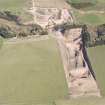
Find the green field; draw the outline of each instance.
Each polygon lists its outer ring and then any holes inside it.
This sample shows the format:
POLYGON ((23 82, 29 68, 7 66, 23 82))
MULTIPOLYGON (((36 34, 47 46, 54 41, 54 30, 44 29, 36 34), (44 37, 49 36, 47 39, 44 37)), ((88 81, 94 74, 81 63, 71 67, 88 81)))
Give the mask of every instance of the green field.
POLYGON ((70 5, 72 2, 73 4, 79 4, 80 5, 80 4, 83 4, 86 5, 86 6, 83 6, 83 8, 79 8, 87 11, 87 10, 104 10, 105 9, 105 0, 68 0, 70 2, 70 5), (87 6, 87 4, 89 5, 87 6), (89 3, 89 4, 88 3, 89 3))
POLYGON ((49 40, 38 41, 32 42, 23 42, 11 44, 6 44, 5 40, 4 43, 1 49, 0 50, 0 103, 6 103, 10 104, 21 103, 26 103, 25 105, 29 103, 36 103, 53 102, 54 100, 61 99, 67 97, 68 91, 64 73, 63 66, 61 60, 61 59, 58 48, 56 43, 53 39, 49 39, 49 40))
MULTIPOLYGON (((96 75, 97 83, 101 91, 101 93, 103 97, 102 98, 90 97, 68 98, 68 90, 66 81, 59 49, 55 40, 51 38, 47 40, 37 41, 28 41, 24 40, 19 42, 13 43, 7 43, 5 39, 4 42, 0 37, 0 104, 11 105, 105 105, 105 81, 104 83, 105 77, 105 46, 100 46, 93 48, 89 48, 87 49, 89 57, 90 60, 94 71, 96 75)), ((22 18, 23 22, 26 21, 32 21, 32 17, 26 12, 31 6, 30 1, 32 0, 0 0, 0 10, 3 11, 10 11, 15 14, 16 14, 22 18)), ((98 14, 94 13, 84 14, 80 14, 77 9, 72 9, 74 10, 74 14, 76 18, 76 22, 79 23, 86 24, 93 27, 96 27, 97 25, 105 23, 105 14, 98 14)), ((96 10, 105 10, 105 0, 92 0, 97 2, 96 3, 96 4, 83 9, 83 11, 96 10)), ((19 27, 13 22, 2 19, 0 19, 0 24, 4 24, 8 25, 12 27, 19 27)), ((74 2, 76 1, 80 2, 81 0, 70 0, 74 2)), ((90 28, 93 30, 91 27, 90 28)))
POLYGON ((101 92, 102 97, 101 98, 93 97, 81 97, 74 99, 76 98, 71 98, 68 100, 60 100, 56 101, 56 105, 105 105, 105 80, 104 82, 105 78, 105 46, 96 46, 98 47, 89 48, 87 49, 88 55, 94 71, 96 76, 97 82, 98 85, 101 92))
POLYGON ((76 98, 72 98, 69 100, 62 100, 56 101, 56 105, 105 105, 105 98, 89 97, 80 97, 82 98, 78 98, 74 99, 76 98))
MULTIPOLYGON (((91 0, 93 1, 90 0, 89 1, 93 2, 95 2, 93 4, 95 5, 88 6, 84 6, 84 8, 81 7, 80 9, 74 9, 73 7, 74 15, 76 18, 77 19, 75 19, 77 23, 91 25, 92 26, 96 26, 102 24, 104 24, 105 23, 105 19, 103 18, 105 18, 105 14, 104 13, 100 13, 100 12, 105 11, 105 0, 91 0), (84 13, 82 13, 83 10, 84 13)), ((84 0, 69 0, 75 3, 75 4, 78 3, 76 4, 80 3, 81 5, 82 1, 85 5, 85 1, 86 2, 89 2, 84 0)))
POLYGON ((99 47, 88 48, 88 54, 92 65, 93 69, 95 72, 98 84, 101 91, 101 93, 104 97, 105 95, 105 80, 104 82, 105 78, 105 46, 97 46, 99 47))
POLYGON ((76 18, 76 22, 82 24, 86 24, 91 26, 95 26, 105 23, 105 19, 103 18, 105 18, 105 14, 101 14, 91 13, 81 14, 77 11, 75 11, 74 14, 76 18))
POLYGON ((0 0, 0 10, 3 11, 10 11, 15 14, 16 14, 21 17, 23 21, 27 21, 32 20, 32 19, 31 15, 27 12, 30 7, 31 7, 31 3, 30 0, 0 0))
MULTIPOLYGON (((0 103, 4 103, 10 105, 105 105, 105 98, 88 97, 84 97, 73 99, 74 98, 66 99, 68 95, 68 91, 62 64, 59 52, 58 47, 55 40, 51 39, 47 39, 49 40, 37 41, 22 41, 10 44, 12 43, 6 43, 6 41, 3 42, 3 45, 0 50, 0 103)), ((100 88, 103 96, 105 95, 105 86, 104 82, 105 76, 104 77, 105 72, 104 67, 104 62, 105 46, 101 46, 99 47, 93 48, 89 48, 88 51, 89 56, 94 70, 96 74, 97 81, 100 88)))

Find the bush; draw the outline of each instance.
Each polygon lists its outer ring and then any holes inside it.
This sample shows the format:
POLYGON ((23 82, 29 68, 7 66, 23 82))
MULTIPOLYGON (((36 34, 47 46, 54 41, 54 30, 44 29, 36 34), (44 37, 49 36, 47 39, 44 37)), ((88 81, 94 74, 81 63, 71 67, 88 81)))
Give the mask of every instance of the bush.
POLYGON ((53 30, 56 31, 61 31, 63 33, 66 31, 64 30, 75 28, 80 28, 81 26, 81 28, 85 25, 72 24, 74 25, 72 25, 68 23, 63 23, 65 24, 55 25, 55 26, 53 30))
POLYGON ((48 31, 46 30, 42 30, 40 33, 40 35, 48 35, 48 31))
POLYGON ((11 38, 16 36, 16 33, 13 31, 12 31, 10 27, 5 25, 1 25, 0 28, 0 36, 2 36, 4 38, 11 38))
POLYGON ((32 24, 30 25, 26 25, 20 26, 18 30, 16 30, 17 35, 15 36, 20 37, 26 37, 30 35, 47 35, 49 33, 40 26, 36 24, 32 24))
POLYGON ((40 26, 36 24, 32 25, 21 25, 18 27, 12 27, 11 25, 11 27, 7 25, 0 25, 0 36, 4 37, 2 38, 8 38, 17 37, 21 38, 19 37, 26 37, 30 35, 47 35, 48 34, 47 30, 44 29, 40 26))
POLYGON ((89 44, 91 40, 90 35, 90 34, 86 25, 83 26, 82 34, 83 42, 85 45, 86 46, 88 46, 88 42, 89 44))
POLYGON ((26 36, 30 35, 29 28, 26 26, 21 26, 17 29, 15 29, 16 35, 16 36, 20 38, 23 37, 28 37, 26 36))
POLYGON ((34 24, 32 24, 28 26, 30 30, 30 34, 33 35, 44 35, 48 34, 47 30, 43 29, 40 25, 34 24))
POLYGON ((13 21, 17 23, 19 26, 21 24, 21 20, 19 16, 16 15, 9 11, 2 11, 4 12, 0 12, 0 18, 1 18, 5 19, 9 21, 13 21))

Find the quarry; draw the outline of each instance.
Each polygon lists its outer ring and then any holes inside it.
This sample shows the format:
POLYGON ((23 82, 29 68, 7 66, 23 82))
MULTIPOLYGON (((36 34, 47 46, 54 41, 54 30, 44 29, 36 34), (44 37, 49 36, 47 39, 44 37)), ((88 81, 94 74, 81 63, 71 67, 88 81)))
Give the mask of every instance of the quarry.
POLYGON ((77 27, 79 28, 74 28, 65 30, 64 33, 60 32, 61 31, 56 31, 57 40, 60 48, 62 58, 64 66, 65 73, 68 85, 69 91, 70 96, 74 97, 81 96, 86 96, 90 95, 99 96, 100 98, 100 90, 99 90, 95 79, 89 67, 88 63, 85 58, 84 56, 87 56, 84 54, 84 50, 86 50, 84 46, 83 47, 82 36, 82 27, 77 27))
POLYGON ((104 82, 105 78, 105 43, 105 6, 105 0, 42 0, 0 0, 0 103, 3 105, 105 105, 105 84, 104 82))
POLYGON ((90 70, 89 64, 88 63, 86 58, 85 60, 85 54, 86 50, 84 45, 82 36, 83 27, 76 27, 64 29, 61 27, 55 30, 53 29, 56 25, 60 25, 64 24, 69 23, 72 25, 74 22, 72 12, 69 12, 73 10, 68 5, 64 3, 64 5, 60 4, 58 6, 54 5, 56 6, 53 5, 56 4, 56 1, 50 1, 50 3, 49 3, 51 6, 48 5, 48 2, 44 1, 37 0, 37 1, 32 0, 33 7, 30 9, 30 13, 32 13, 33 17, 34 23, 36 23, 47 29, 54 34, 56 39, 58 43, 62 58, 66 79, 68 86, 69 91, 69 95, 73 97, 82 96, 91 96, 91 95, 100 97, 100 91, 97 85, 95 78, 95 77, 92 73, 95 71, 90 70))

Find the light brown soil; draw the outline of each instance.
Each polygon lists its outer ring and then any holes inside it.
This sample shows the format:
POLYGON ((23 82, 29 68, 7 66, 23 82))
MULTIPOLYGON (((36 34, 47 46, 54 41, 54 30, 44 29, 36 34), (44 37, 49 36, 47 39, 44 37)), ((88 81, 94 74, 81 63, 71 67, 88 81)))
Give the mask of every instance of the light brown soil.
POLYGON ((70 5, 65 2, 65 0, 34 0, 36 4, 36 6, 43 8, 45 7, 46 8, 65 8, 70 9, 70 5))
MULTIPOLYGON (((68 84, 69 92, 70 96, 74 97, 81 96, 87 96, 89 95, 100 96, 100 92, 97 85, 96 81, 93 77, 90 71, 86 61, 85 60, 83 56, 82 49, 80 52, 79 50, 79 55, 77 55, 81 58, 79 59, 76 58, 74 52, 75 54, 75 50, 78 50, 78 43, 72 41, 77 38, 79 38, 77 37, 81 35, 81 30, 77 29, 75 29, 71 30, 68 34, 69 34, 65 42, 65 37, 60 33, 62 32, 57 32, 56 34, 58 43, 60 48, 61 53, 64 66, 65 73, 67 82, 68 84), (84 61, 85 63, 85 67, 83 66, 81 61, 84 61), (77 67, 75 62, 77 62, 78 67, 77 67), (68 50, 69 49, 71 50, 68 50)), ((82 41, 80 40, 79 40, 80 42, 82 41)), ((82 38, 81 36, 80 39, 82 38)))

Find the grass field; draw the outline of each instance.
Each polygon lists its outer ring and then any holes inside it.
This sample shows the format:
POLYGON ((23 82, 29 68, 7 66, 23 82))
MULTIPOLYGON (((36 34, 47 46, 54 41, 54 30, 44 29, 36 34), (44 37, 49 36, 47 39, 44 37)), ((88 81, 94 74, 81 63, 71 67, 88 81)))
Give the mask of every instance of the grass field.
POLYGON ((21 8, 25 7, 25 5, 28 0, 0 0, 0 9, 5 9, 18 10, 23 9, 21 8))
POLYGON ((84 3, 84 5, 87 3, 88 3, 92 4, 90 5, 86 6, 88 5, 85 6, 82 7, 84 8, 80 8, 87 11, 88 10, 104 10, 105 8, 105 0, 67 0, 72 3, 76 4, 80 3, 78 4, 83 3, 84 3))
POLYGON ((14 44, 6 44, 5 41, 0 51, 0 103, 6 103, 15 105, 15 103, 35 103, 37 102, 42 103, 47 102, 51 102, 54 100, 61 99, 67 97, 68 91, 62 64, 58 48, 56 42, 52 39, 48 39, 50 40, 31 42, 25 42, 14 44))
MULTIPOLYGON (((86 6, 84 7, 86 8, 77 9, 73 9, 74 11, 74 15, 76 18, 76 22, 81 24, 85 24, 93 26, 98 26, 96 25, 104 24, 105 23, 105 19, 103 18, 105 18, 105 14, 103 13, 104 14, 100 13, 97 12, 101 12, 105 10, 105 0, 93 0, 94 3, 95 1, 94 5, 88 6, 90 7, 86 6), (78 10, 83 11, 85 12, 83 14, 78 11, 78 10), (93 12, 91 13, 86 13, 88 12, 93 12), (97 11, 96 13, 94 12, 97 11)), ((77 2, 82 3, 80 2, 85 2, 85 0, 73 0, 73 2, 77 2)))
POLYGON ((0 9, 1 11, 5 10, 6 11, 10 11, 16 14, 22 18, 24 22, 25 21, 32 20, 32 19, 31 15, 27 13, 27 11, 31 6, 30 2, 29 1, 31 0, 0 0, 0 9))
POLYGON ((98 84, 101 91, 101 93, 104 97, 105 95, 105 80, 104 82, 105 78, 105 46, 97 46, 99 47, 89 48, 88 47, 88 52, 89 56, 93 69, 95 72, 98 84))
POLYGON ((105 19, 103 18, 105 18, 105 14, 101 14, 91 13, 85 14, 81 14, 77 11, 75 11, 74 14, 76 18, 76 20, 78 23, 85 24, 93 26, 95 26, 105 23, 105 19))
MULTIPOLYGON (((105 81, 104 83, 105 77, 105 69, 104 71, 105 65, 105 46, 100 46, 93 48, 91 48, 87 49, 91 63, 96 75, 98 85, 100 89, 103 96, 103 98, 89 97, 83 97, 74 99, 70 98, 71 99, 66 99, 64 98, 68 98, 68 90, 65 78, 65 76, 61 59, 57 44, 56 44, 55 40, 51 39, 41 41, 29 42, 24 41, 19 43, 9 44, 8 44, 0 38, 0 104, 13 105, 66 105, 105 105, 105 81)), ((29 0, 0 0, 0 10, 8 10, 13 12, 22 17, 23 21, 27 21, 32 20, 32 17, 28 14, 27 14, 26 10, 30 4, 29 5, 29 0)), ((80 14, 76 11, 74 15, 76 16, 76 20, 80 23, 95 26, 100 24, 105 23, 105 18, 104 20, 105 15, 93 13, 94 14, 80 14)), ((105 9, 105 0, 97 0, 97 4, 83 10, 100 10, 105 9)), ((15 24, 11 22, 4 20, 0 19, 0 23, 4 23, 15 27, 15 24)))

